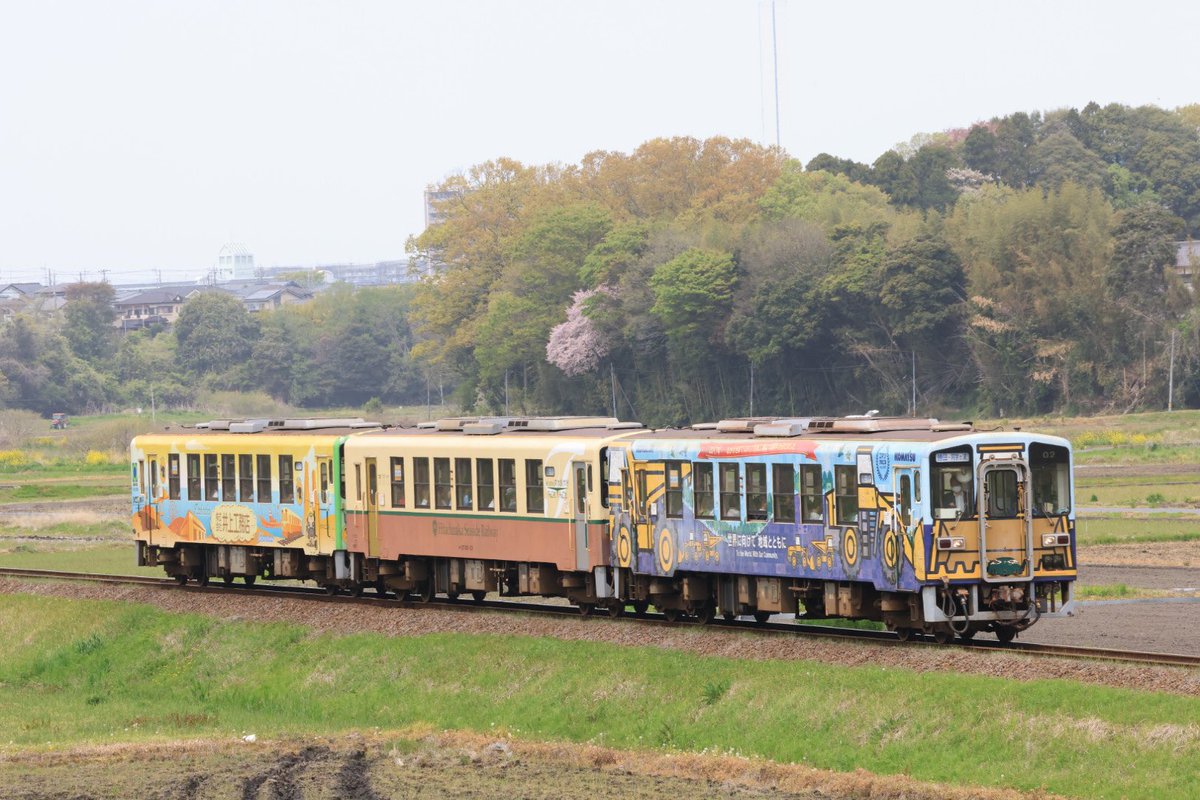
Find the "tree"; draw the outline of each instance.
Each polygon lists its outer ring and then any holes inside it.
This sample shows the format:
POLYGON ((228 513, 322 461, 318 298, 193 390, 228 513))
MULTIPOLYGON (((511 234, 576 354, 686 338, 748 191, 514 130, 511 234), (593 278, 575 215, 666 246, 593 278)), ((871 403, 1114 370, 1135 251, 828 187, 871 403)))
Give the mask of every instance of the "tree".
POLYGON ((729 253, 698 248, 691 248, 677 257, 659 267, 649 282, 655 300, 650 312, 661 319, 681 365, 694 369, 700 367, 707 344, 721 342, 721 333, 731 305, 737 276, 733 257, 729 253))
POLYGON ((115 314, 113 306, 115 292, 112 286, 105 282, 71 284, 66 290, 66 298, 64 331, 73 353, 86 360, 93 362, 110 357, 115 351, 115 331, 112 324, 115 314))
POLYGON ((258 325, 237 297, 222 291, 210 291, 194 296, 184 303, 174 327, 180 363, 196 377, 224 373, 248 360, 258 333, 258 325))
POLYGON ((1183 221, 1161 205, 1143 204, 1118 213, 1115 218, 1112 232, 1113 250, 1106 283, 1116 301, 1146 317, 1162 320, 1171 312, 1168 297, 1176 250, 1174 243, 1182 231, 1183 221))

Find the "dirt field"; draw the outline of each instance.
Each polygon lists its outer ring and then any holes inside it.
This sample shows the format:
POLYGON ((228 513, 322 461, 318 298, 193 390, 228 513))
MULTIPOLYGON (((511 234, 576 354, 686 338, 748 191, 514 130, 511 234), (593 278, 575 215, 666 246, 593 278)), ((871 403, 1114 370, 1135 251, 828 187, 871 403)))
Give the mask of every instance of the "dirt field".
POLYGON ((50 753, 19 753, 0 758, 0 796, 8 800, 95 800, 102 798, 160 798, 164 800, 368 800, 459 797, 487 800, 590 798, 605 800, 694 797, 717 798, 784 798, 790 800, 846 800, 872 798, 1014 800, 1048 795, 923 783, 900 776, 880 777, 863 771, 840 773, 729 756, 622 751, 586 745, 548 744, 484 738, 464 732, 419 736, 356 735, 335 739, 272 742, 204 741, 105 746, 50 753))

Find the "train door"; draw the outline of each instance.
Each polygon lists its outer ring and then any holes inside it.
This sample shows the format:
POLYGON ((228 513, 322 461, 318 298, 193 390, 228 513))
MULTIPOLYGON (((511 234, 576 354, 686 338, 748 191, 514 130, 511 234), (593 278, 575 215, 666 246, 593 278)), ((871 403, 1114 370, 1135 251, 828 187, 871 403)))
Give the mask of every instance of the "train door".
POLYGON ((882 555, 885 574, 893 584, 898 583, 902 567, 905 540, 911 538, 919 521, 915 513, 916 486, 919 479, 916 468, 895 466, 893 470, 893 497, 892 524, 884 536, 882 555))
POLYGON ((367 458, 366 463, 366 507, 367 541, 368 556, 376 556, 379 551, 378 539, 379 509, 377 458, 367 458))
POLYGON ((636 567, 638 552, 651 550, 653 546, 653 524, 649 517, 649 510, 647 501, 648 489, 648 478, 645 464, 634 463, 633 467, 632 480, 632 503, 630 510, 634 528, 634 563, 636 567))
POLYGON ((574 546, 576 558, 576 570, 589 570, 588 535, 588 479, 589 466, 585 463, 574 462, 572 466, 573 480, 573 490, 575 501, 573 505, 573 526, 574 546))
POLYGON ((980 531, 979 540, 983 580, 993 583, 1032 580, 1033 554, 1033 534, 1032 511, 1028 496, 1029 468, 1025 462, 1017 459, 992 459, 984 458, 978 469, 979 490, 977 496, 980 531))

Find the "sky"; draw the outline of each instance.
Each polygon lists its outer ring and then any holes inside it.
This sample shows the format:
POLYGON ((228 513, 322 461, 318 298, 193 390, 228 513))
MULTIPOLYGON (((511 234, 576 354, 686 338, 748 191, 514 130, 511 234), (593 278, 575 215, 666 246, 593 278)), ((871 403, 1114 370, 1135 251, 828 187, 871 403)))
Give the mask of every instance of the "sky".
MULTIPOLYGON (((571 0, 503 1, 119 0, 0 0, 0 282, 43 279, 48 269, 61 280, 141 281, 158 269, 166 279, 201 276, 227 242, 244 243, 261 266, 368 262, 403 258, 406 239, 424 226, 422 191, 456 172, 501 155, 528 163, 575 162, 592 150, 630 151, 652 137, 719 135, 775 143, 770 0, 571 0)), ((1200 29, 1200 3, 1151 1, 877 2, 776 0, 780 144, 803 162, 822 151, 867 162, 915 134, 965 126, 1007 113, 1115 102, 1173 107, 1200 101, 1200 64, 1183 33, 1200 29)))

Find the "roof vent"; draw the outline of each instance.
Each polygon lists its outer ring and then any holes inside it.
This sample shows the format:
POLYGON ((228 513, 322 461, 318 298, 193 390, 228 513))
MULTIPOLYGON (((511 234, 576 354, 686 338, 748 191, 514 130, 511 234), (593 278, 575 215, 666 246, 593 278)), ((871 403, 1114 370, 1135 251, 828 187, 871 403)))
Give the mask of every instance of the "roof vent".
POLYGON ((385 427, 381 424, 383 423, 368 421, 360 421, 347 426, 353 429, 372 429, 385 427))
POLYGON ((207 427, 211 430, 217 430, 226 431, 230 430, 231 420, 213 420, 208 423, 207 427))
POLYGON ((418 422, 416 426, 418 430, 419 429, 424 430, 429 430, 437 428, 437 423, 432 421, 427 421, 425 422, 418 422))
POLYGON ((534 417, 515 419, 510 422, 509 427, 513 429, 545 432, 550 431, 561 431, 586 428, 606 428, 611 425, 620 423, 616 417, 564 416, 562 417, 534 417))
POLYGON ((808 430, 811 418, 798 418, 796 419, 780 419, 773 422, 755 425, 753 431, 755 436, 766 437, 791 437, 801 435, 808 430))
POLYGON ((696 423, 690 426, 692 430, 717 430, 717 423, 713 422, 705 422, 703 423, 696 423))
POLYGON ((610 430, 634 430, 643 429, 644 427, 643 423, 628 421, 630 422, 617 422, 604 426, 610 430))
POLYGON ((505 428, 500 422, 492 421, 480 421, 464 424, 462 428, 463 433, 469 435, 494 435, 498 434, 505 428))
POLYGON ((464 429, 464 425, 477 422, 479 417, 455 417, 451 418, 443 418, 435 421, 433 427, 439 431, 460 431, 464 429))
POLYGON ((740 432, 745 433, 752 432, 757 424, 771 423, 775 421, 772 417, 749 417, 747 418, 732 418, 719 421, 715 426, 716 430, 723 432, 740 432))
POLYGON ((271 420, 264 419, 250 419, 240 422, 231 422, 228 429, 232 433, 258 433, 266 429, 271 420))
POLYGON ((352 427, 365 421, 360 417, 358 418, 298 418, 286 419, 275 429, 282 430, 314 430, 326 428, 352 427))

